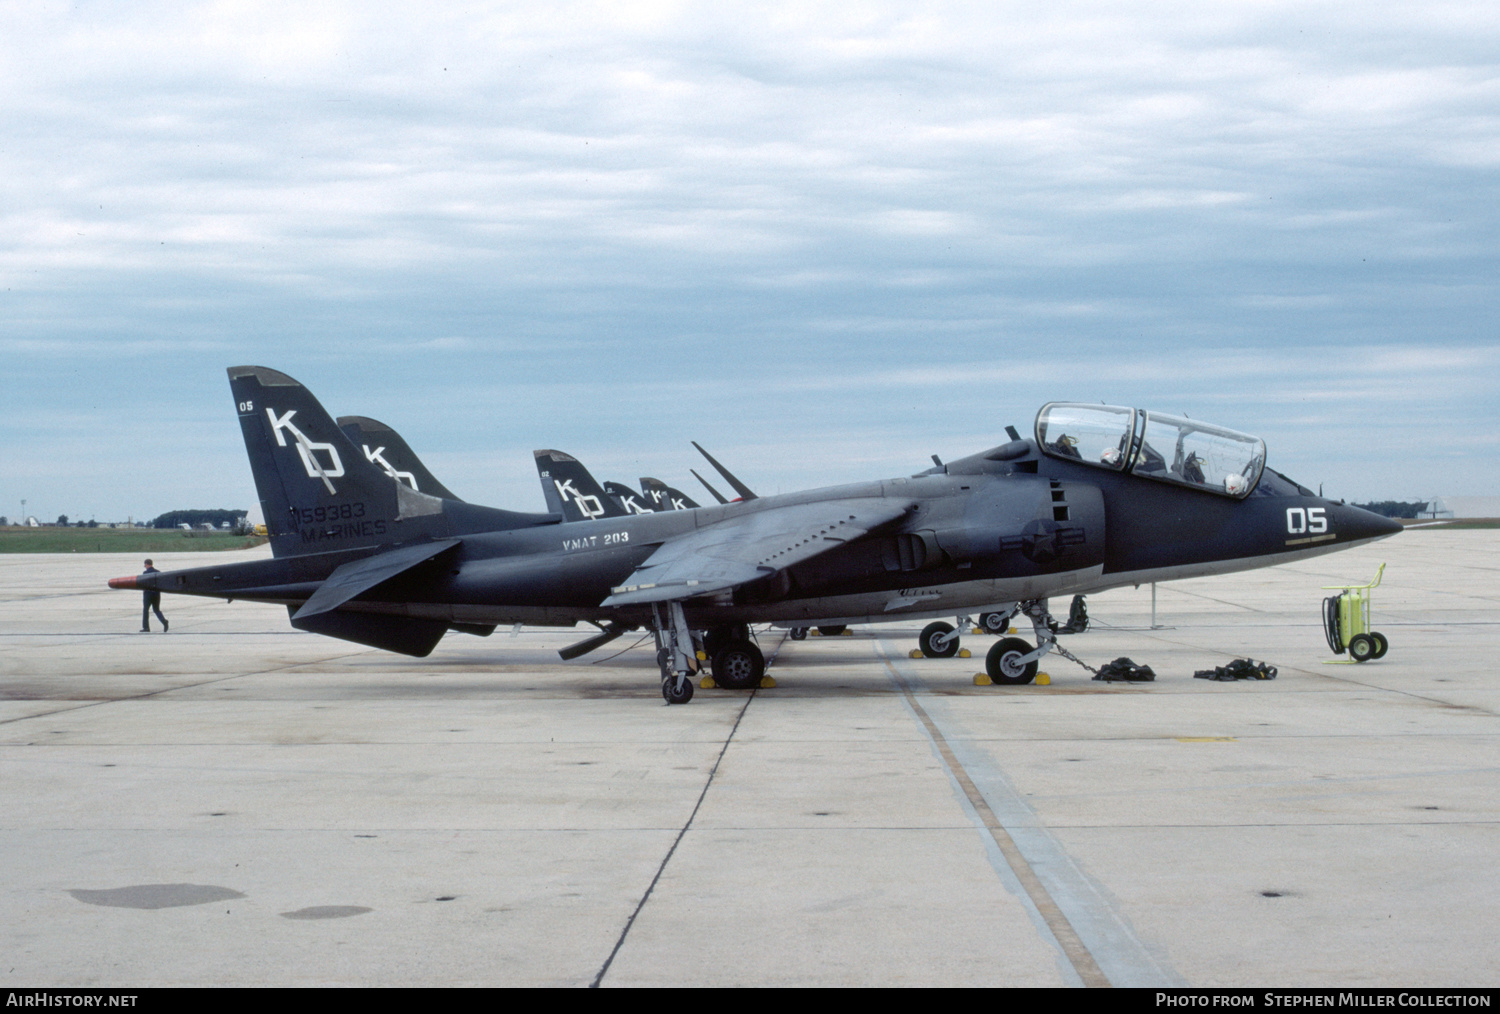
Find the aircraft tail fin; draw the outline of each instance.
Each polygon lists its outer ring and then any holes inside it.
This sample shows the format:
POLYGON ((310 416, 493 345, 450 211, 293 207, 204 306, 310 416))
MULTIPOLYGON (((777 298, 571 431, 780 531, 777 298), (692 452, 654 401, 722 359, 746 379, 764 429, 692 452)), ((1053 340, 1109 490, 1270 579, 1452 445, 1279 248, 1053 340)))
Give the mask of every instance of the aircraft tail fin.
POLYGON ((621 517, 626 515, 627 510, 612 498, 577 459, 558 450, 547 449, 533 451, 539 475, 550 512, 561 513, 567 522, 590 520, 602 517, 621 517))
POLYGON ((720 474, 739 495, 741 499, 747 501, 757 499, 757 495, 750 488, 745 485, 699 444, 692 440, 693 445, 720 474))
POLYGON ((376 420, 360 416, 344 416, 337 419, 337 424, 354 445, 361 450, 366 459, 384 470, 387 475, 410 486, 414 490, 444 499, 458 501, 462 499, 451 492, 431 473, 403 438, 391 427, 376 420))
POLYGON ((693 509, 701 506, 680 491, 668 486, 659 479, 643 476, 640 480, 642 490, 651 506, 658 511, 693 509))
POLYGON ((287 375, 263 367, 241 366, 227 370, 274 555, 278 557, 336 550, 375 547, 399 539, 405 541, 448 536, 442 500, 411 489, 365 458, 305 387, 287 375))
POLYGON ((644 502, 643 494, 621 483, 606 481, 604 485, 605 491, 617 500, 626 511, 631 514, 642 514, 654 512, 653 508, 644 502))

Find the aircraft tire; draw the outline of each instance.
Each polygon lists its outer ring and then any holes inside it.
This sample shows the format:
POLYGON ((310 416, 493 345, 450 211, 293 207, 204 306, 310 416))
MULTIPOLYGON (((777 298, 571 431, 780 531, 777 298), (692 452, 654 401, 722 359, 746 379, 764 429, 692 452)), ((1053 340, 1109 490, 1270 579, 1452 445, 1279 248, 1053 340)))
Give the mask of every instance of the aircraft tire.
POLYGON ((758 687, 765 670, 765 661, 762 653, 754 643, 746 640, 726 644, 712 657, 712 670, 715 684, 726 689, 753 689, 758 687))
POLYGON ((1376 650, 1371 658, 1380 659, 1387 653, 1389 646, 1388 640, 1382 633, 1376 632, 1371 632, 1371 637, 1376 641, 1376 650))
POLYGON ((848 626, 840 624, 841 625, 821 625, 817 627, 819 634, 826 637, 841 636, 848 626))
POLYGON ((790 629, 790 639, 797 641, 805 640, 808 635, 809 628, 805 627, 794 627, 790 629))
POLYGON ((1376 641, 1368 634, 1361 633, 1353 636, 1350 640, 1348 646, 1348 653, 1355 662, 1363 662, 1376 657, 1377 645, 1376 641))
POLYGON ((926 625, 919 637, 919 647, 924 657, 937 658, 946 658, 955 656, 959 650, 960 638, 956 636, 948 637, 941 647, 937 646, 938 635, 951 635, 956 628, 945 622, 939 621, 926 625))
POLYGON ((993 644, 986 657, 986 672, 994 685, 1017 685, 1028 684, 1035 678, 1038 666, 1035 660, 1022 665, 1017 663, 1016 659, 1034 650, 1032 645, 1020 638, 1004 638, 993 644))
POLYGON ((1008 628, 1010 616, 999 612, 989 612, 982 614, 979 618, 979 625, 986 631, 992 634, 1004 634, 1008 628))
POLYGON ((677 681, 675 676, 663 678, 661 686, 662 694, 667 704, 686 704, 692 699, 694 691, 693 681, 690 679, 682 681, 681 690, 677 690, 677 681))

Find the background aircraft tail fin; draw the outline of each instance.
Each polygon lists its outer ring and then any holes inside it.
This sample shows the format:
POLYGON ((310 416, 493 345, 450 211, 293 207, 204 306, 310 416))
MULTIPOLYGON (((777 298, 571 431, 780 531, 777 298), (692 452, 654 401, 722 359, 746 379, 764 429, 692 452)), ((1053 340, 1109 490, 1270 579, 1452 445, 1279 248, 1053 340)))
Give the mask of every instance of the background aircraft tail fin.
POLYGON ((656 511, 678 510, 698 508, 698 504, 679 490, 668 486, 660 480, 652 477, 642 477, 639 482, 648 502, 656 511))
POLYGON ((604 485, 605 491, 617 500, 626 511, 631 514, 641 514, 654 512, 653 507, 646 502, 643 494, 621 483, 606 481, 604 485))
POLYGON ((336 423, 369 461, 382 468, 390 476, 404 482, 416 491, 445 499, 458 501, 462 499, 451 492, 431 473, 403 438, 392 428, 376 420, 359 416, 346 416, 337 418, 336 423))
POLYGON ((567 522, 590 520, 602 517, 621 517, 627 514, 625 508, 609 495, 577 459, 561 451, 547 449, 534 451, 539 476, 550 511, 561 514, 567 522))

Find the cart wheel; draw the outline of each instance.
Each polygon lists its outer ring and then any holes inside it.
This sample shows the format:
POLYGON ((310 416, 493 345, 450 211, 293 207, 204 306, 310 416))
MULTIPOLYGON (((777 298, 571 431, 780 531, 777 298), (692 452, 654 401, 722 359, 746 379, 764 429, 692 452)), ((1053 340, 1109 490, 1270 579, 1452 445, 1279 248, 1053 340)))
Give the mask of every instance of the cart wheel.
POLYGON ((1376 657, 1377 643, 1369 634, 1360 633, 1353 636, 1348 643, 1348 653, 1355 662, 1363 662, 1376 657))
POLYGON ((1371 632, 1371 638, 1376 642, 1376 646, 1372 659, 1379 659, 1385 656, 1389 647, 1388 639, 1381 632, 1371 632))

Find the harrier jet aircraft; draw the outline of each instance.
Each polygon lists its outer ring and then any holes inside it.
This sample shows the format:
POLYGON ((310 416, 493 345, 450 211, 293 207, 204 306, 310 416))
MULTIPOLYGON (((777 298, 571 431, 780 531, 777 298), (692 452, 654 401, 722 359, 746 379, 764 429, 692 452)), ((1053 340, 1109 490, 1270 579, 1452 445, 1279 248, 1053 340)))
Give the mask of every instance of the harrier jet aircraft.
POLYGON ((685 510, 563 524, 559 514, 517 513, 429 495, 390 475, 355 447, 302 384, 274 370, 246 365, 227 371, 272 545, 273 558, 118 578, 110 586, 285 604, 294 627, 415 656, 427 656, 449 629, 476 630, 498 624, 565 625, 594 622, 603 632, 570 649, 581 654, 633 628, 648 627, 656 639, 663 697, 670 703, 687 702, 700 661, 708 655, 720 685, 756 685, 764 662, 745 631, 747 623, 859 622, 936 617, 1014 600, 1032 623, 1037 643, 1003 637, 989 651, 985 665, 994 683, 1028 683, 1053 643, 1047 599, 1124 585, 1238 571, 1326 553, 1397 533, 1399 523, 1316 495, 1265 466, 1265 445, 1257 438, 1185 418, 1115 406, 1051 403, 1039 410, 1033 434, 914 475, 685 510))

